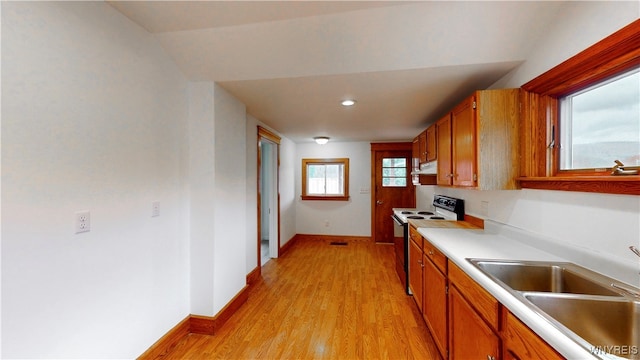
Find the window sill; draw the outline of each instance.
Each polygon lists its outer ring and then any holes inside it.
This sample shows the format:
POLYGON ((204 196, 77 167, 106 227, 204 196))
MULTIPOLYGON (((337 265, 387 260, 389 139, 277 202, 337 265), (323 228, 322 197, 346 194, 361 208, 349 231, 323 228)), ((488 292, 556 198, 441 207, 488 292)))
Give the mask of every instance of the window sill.
POLYGON ((571 191, 634 195, 640 195, 640 175, 635 175, 631 176, 587 176, 543 177, 523 177, 517 178, 522 188, 571 191))
POLYGON ((302 195, 301 198, 303 200, 312 200, 331 201, 347 201, 349 200, 349 196, 316 196, 302 195))

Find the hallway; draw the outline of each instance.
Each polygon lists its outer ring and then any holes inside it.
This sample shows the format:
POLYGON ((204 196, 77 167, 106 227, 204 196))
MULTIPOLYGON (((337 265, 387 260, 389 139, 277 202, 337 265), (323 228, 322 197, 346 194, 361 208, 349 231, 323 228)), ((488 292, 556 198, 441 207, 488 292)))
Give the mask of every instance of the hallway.
POLYGON ((375 244, 364 240, 349 240, 347 245, 331 245, 329 240, 317 240, 301 239, 283 256, 267 263, 262 269, 262 278, 251 286, 248 301, 212 336, 192 334, 183 339, 164 359, 341 359, 438 359, 437 350, 411 297, 405 295, 394 270, 393 246, 375 244))

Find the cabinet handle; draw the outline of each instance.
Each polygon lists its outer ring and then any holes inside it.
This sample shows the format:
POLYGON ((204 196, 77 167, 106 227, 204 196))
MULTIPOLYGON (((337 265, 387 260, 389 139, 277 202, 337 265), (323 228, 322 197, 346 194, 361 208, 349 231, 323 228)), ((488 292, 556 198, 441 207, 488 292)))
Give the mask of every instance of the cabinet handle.
POLYGON ((431 249, 428 254, 432 256, 434 255, 434 253, 431 249))
POLYGON ((495 360, 495 357, 491 355, 487 355, 487 360, 495 360))

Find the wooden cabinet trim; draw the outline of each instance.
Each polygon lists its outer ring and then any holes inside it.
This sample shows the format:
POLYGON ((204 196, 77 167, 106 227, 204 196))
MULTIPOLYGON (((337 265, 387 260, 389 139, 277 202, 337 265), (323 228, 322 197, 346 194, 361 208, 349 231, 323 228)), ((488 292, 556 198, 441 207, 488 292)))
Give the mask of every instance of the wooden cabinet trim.
POLYGON ((523 188, 621 194, 640 195, 640 177, 626 175, 623 180, 604 172, 596 176, 591 176, 585 173, 569 176, 559 170, 557 149, 550 149, 546 146, 551 142, 551 131, 546 130, 550 124, 557 124, 558 116, 557 99, 614 75, 640 65, 640 20, 636 20, 621 29, 523 85, 522 106, 522 130, 520 134, 522 164, 520 170, 520 183, 523 188))
POLYGON ((472 305, 491 327, 495 330, 499 330, 499 321, 500 303, 490 294, 456 265, 453 262, 449 261, 448 270, 449 281, 460 291, 463 296, 470 300, 472 305))

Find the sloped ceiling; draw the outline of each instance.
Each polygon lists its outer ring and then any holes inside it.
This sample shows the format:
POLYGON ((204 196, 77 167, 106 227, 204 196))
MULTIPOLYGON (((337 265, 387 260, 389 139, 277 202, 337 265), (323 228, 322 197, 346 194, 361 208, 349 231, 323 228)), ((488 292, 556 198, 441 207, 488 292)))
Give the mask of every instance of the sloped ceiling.
POLYGON ((563 1, 499 1, 495 2, 433 1, 181 1, 116 1, 112 6, 154 35, 189 79, 215 81, 245 104, 249 113, 295 142, 311 141, 314 136, 329 136, 334 141, 397 141, 410 140, 474 90, 487 88, 522 63, 557 15, 563 1), (355 98, 358 104, 348 109, 339 104, 343 98, 355 98))

